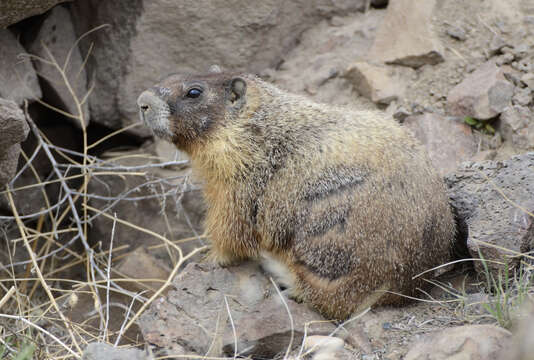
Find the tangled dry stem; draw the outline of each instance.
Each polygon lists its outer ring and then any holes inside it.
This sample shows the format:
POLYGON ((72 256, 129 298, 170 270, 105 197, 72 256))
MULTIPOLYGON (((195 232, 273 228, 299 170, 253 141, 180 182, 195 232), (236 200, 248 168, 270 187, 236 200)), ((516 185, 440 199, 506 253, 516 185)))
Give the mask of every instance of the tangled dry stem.
MULTIPOLYGON (((185 255, 177 244, 183 241, 199 239, 202 235, 175 241, 118 217, 113 210, 120 202, 158 199, 164 211, 167 200, 179 202, 187 184, 187 178, 181 175, 183 186, 176 186, 177 177, 166 178, 155 176, 150 170, 180 164, 184 161, 157 162, 146 154, 146 165, 124 166, 119 163, 123 156, 105 160, 89 155, 91 149, 118 134, 138 125, 134 124, 114 132, 89 145, 85 119, 82 109, 94 86, 90 86, 86 94, 80 97, 74 91, 74 83, 83 70, 92 49, 92 44, 75 78, 67 75, 73 50, 80 40, 105 25, 96 28, 80 37, 68 53, 61 65, 50 50, 42 43, 47 58, 26 54, 25 61, 39 61, 53 67, 68 90, 77 111, 74 115, 36 98, 37 102, 61 115, 79 122, 83 139, 83 150, 78 152, 56 146, 38 129, 28 112, 28 104, 25 105, 25 117, 38 144, 32 154, 22 154, 23 165, 0 195, 8 200, 12 214, 0 216, 0 226, 10 261, 0 265, 0 292, 5 292, 0 298, 0 348, 12 356, 22 352, 24 346, 34 344, 37 351, 34 357, 50 359, 80 358, 86 344, 93 341, 101 341, 119 344, 125 333, 153 301, 164 292, 185 261, 205 249, 201 247, 185 255), (137 279, 121 277, 113 268, 113 264, 132 250, 126 246, 112 247, 116 222, 156 237, 168 249, 173 269, 165 282, 149 297, 144 296, 144 291, 134 292, 125 289, 119 284, 126 282, 144 283, 158 281, 157 279, 137 279), (143 183, 116 196, 104 197, 91 193, 88 188, 90 181, 99 181, 104 176, 134 176, 144 178, 143 183), (92 328, 85 323, 75 323, 66 314, 67 307, 76 305, 78 294, 89 292, 94 301, 94 315, 100 319, 100 328, 92 328), (100 250, 88 242, 89 225, 99 216, 112 218, 113 227, 110 231, 110 250, 100 250), (39 189, 47 206, 31 214, 20 214, 14 194, 33 188, 39 189), (124 307, 124 321, 118 331, 109 330, 110 307, 124 307), (41 179, 35 167, 35 160, 39 154, 44 154, 53 171, 46 179, 41 179), (63 271, 76 267, 83 268, 86 278, 77 280, 61 277, 63 271), (17 187, 17 181, 25 171, 30 171, 35 179, 33 184, 17 187), (128 307, 112 303, 110 292, 123 295, 131 299, 128 307), (52 201, 44 188, 50 184, 59 184, 60 190, 56 201, 52 201), (14 254, 21 251, 21 245, 28 254, 25 260, 15 262, 14 254), (100 209, 90 206, 92 199, 105 200, 107 205, 100 209), (15 225, 20 237, 8 238, 8 230, 15 225), (140 189, 151 189, 150 195, 134 196, 140 189), (74 246, 81 243, 84 249, 81 253, 74 246), (81 180, 81 186, 75 186, 73 180, 81 180)), ((140 345, 129 339, 130 345, 140 345)))

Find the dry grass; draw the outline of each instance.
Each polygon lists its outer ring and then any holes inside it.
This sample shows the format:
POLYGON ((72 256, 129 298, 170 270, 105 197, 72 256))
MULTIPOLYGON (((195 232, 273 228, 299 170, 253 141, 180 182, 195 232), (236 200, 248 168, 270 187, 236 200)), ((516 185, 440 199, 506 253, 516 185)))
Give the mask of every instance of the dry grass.
MULTIPOLYGON (((10 205, 11 215, 0 216, 1 246, 6 250, 9 262, 0 265, 0 357, 12 359, 60 359, 81 358, 85 345, 90 342, 101 341, 113 344, 126 343, 132 346, 145 346, 132 338, 125 339, 125 334, 154 299, 162 294, 185 261, 204 249, 201 247, 185 255, 177 244, 185 239, 174 240, 117 217, 113 210, 119 202, 140 201, 151 198, 159 199, 163 212, 167 201, 179 201, 187 183, 187 177, 162 178, 154 175, 152 170, 184 163, 179 161, 156 163, 146 154, 146 165, 122 166, 119 157, 103 160, 90 155, 90 150, 104 141, 110 141, 116 135, 137 125, 133 125, 115 132, 93 143, 89 143, 82 108, 93 88, 80 97, 74 92, 73 79, 68 77, 72 50, 86 33, 74 44, 64 62, 60 63, 45 45, 46 58, 25 54, 25 61, 43 62, 54 68, 68 90, 77 109, 77 114, 68 113, 38 99, 36 101, 64 116, 79 122, 83 138, 83 151, 76 152, 56 146, 40 131, 31 118, 26 103, 25 114, 32 134, 37 140, 37 147, 32 154, 22 154, 23 166, 0 194, 10 205), (126 290, 123 285, 129 282, 139 283, 154 282, 154 279, 133 279, 122 276, 115 271, 113 264, 133 250, 126 247, 112 247, 116 222, 157 238, 168 251, 172 269, 166 281, 148 297, 145 293, 126 290), (103 199, 108 205, 99 209, 90 206, 91 200, 103 198, 88 191, 90 181, 101 181, 103 176, 138 177, 143 179, 142 184, 133 189, 127 189, 118 196, 103 199), (109 229, 109 250, 102 250, 88 241, 91 222, 99 216, 112 218, 114 227, 109 229), (32 214, 22 214, 17 206, 16 193, 38 188, 47 206, 32 214), (73 322, 68 312, 78 304, 80 296, 93 298, 94 318, 100 326, 89 325, 89 319, 79 322, 73 322), (117 312, 116 305, 112 303, 110 293, 128 297, 130 305, 123 308, 123 322, 118 330, 110 330, 110 312, 117 312), (45 179, 40 178, 34 163, 38 155, 44 155, 54 171, 45 179), (35 178, 32 184, 16 188, 15 183, 24 171, 31 171, 35 178), (45 186, 58 183, 60 191, 56 202, 47 195, 45 186), (72 269, 83 269, 84 278, 69 278, 72 269), (139 189, 150 189, 148 195, 138 196, 139 189), (19 233, 15 237, 11 235, 14 229, 19 233)), ((81 73, 93 46, 77 73, 81 73)), ((197 236, 187 240, 197 239, 203 236, 197 236)))

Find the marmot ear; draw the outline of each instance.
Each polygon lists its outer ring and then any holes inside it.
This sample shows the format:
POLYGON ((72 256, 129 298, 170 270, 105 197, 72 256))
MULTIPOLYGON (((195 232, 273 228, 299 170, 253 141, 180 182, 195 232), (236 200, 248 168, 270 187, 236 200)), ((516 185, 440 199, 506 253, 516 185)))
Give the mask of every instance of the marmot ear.
POLYGON ((244 102, 244 100, 247 88, 247 84, 246 84, 245 80, 240 77, 236 77, 231 80, 230 85, 230 89, 231 93, 230 95, 230 99, 233 104, 239 103, 240 104, 244 102))

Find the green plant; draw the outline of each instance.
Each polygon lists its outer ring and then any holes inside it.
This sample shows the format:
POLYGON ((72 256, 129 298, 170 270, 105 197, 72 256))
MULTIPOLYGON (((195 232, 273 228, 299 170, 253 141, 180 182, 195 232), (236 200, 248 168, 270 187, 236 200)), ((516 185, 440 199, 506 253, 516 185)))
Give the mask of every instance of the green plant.
POLYGON ((510 269, 507 263, 500 267, 496 276, 491 272, 486 261, 479 250, 479 254, 484 270, 487 290, 493 294, 482 306, 495 321, 503 328, 510 329, 514 318, 521 306, 527 298, 532 287, 530 273, 528 264, 521 264, 516 272, 515 270, 512 277, 510 275, 510 269))
POLYGON ((480 120, 472 118, 472 117, 467 116, 464 118, 464 122, 474 128, 484 133, 492 135, 495 134, 495 129, 488 121, 484 120, 480 120))

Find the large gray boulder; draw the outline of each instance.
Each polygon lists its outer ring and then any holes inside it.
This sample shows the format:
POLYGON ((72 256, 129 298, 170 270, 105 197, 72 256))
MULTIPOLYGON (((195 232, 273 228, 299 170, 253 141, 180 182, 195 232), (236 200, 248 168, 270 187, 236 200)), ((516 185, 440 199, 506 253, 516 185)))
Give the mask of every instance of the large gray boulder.
MULTIPOLYGON (((292 1, 268 0, 258 2, 239 0, 228 1, 218 0, 203 0, 192 2, 171 2, 163 0, 144 1, 138 0, 125 2, 117 1, 87 0, 74 2, 72 8, 79 35, 98 25, 107 24, 112 26, 89 35, 89 41, 83 43, 87 47, 90 41, 94 42, 93 58, 88 65, 90 73, 88 77, 95 79, 95 90, 89 101, 92 120, 112 128, 118 128, 138 121, 136 99, 142 90, 169 73, 189 71, 205 72, 213 64, 218 64, 229 70, 257 72, 265 68, 274 66, 281 62, 288 50, 294 46, 303 31, 317 23, 320 19, 363 9, 365 0, 296 0, 292 1)), ((140 134, 150 135, 148 131, 141 127, 135 130, 140 134)))
MULTIPOLYGON (((77 101, 81 103, 87 91, 87 76, 83 65, 84 60, 76 44, 77 38, 69 11, 61 6, 56 6, 47 16, 33 40, 28 47, 29 52, 49 61, 53 57, 60 67, 64 69, 65 79, 57 67, 39 60, 34 61, 35 67, 57 100, 58 104, 53 104, 70 114, 74 116, 80 116, 77 101)), ((89 122, 89 109, 86 101, 81 107, 83 118, 83 126, 87 126, 89 122)), ((69 118, 74 125, 81 128, 82 124, 78 119, 69 118)), ((52 98, 51 94, 47 95, 52 98)))
POLYGON ((8 26, 26 18, 43 13, 57 4, 68 0, 2 0, 0 3, 0 29, 8 26))
MULTIPOLYGON (((530 251, 534 248, 534 177, 534 151, 503 161, 485 161, 477 163, 471 162, 464 163, 460 169, 445 178, 453 206, 457 212, 461 223, 465 223, 468 231, 467 246, 471 257, 479 258, 481 254, 484 259, 488 260, 487 265, 494 275, 498 274, 500 270, 506 269, 505 263, 511 268, 516 265, 521 258, 520 254, 530 251)), ((481 261, 475 261, 475 268, 480 272, 485 271, 481 261)))
POLYGON ((26 51, 11 32, 6 29, 0 29, 0 48, 2 52, 0 59, 0 97, 13 101, 20 105, 27 99, 30 101, 35 98, 39 98, 42 96, 37 76, 31 61, 21 61, 18 55, 26 53, 26 51))

